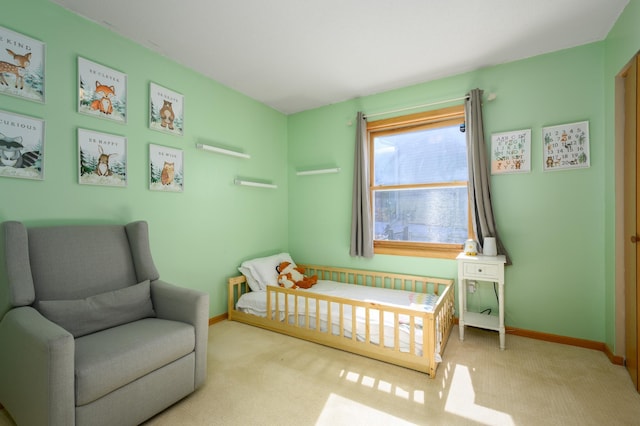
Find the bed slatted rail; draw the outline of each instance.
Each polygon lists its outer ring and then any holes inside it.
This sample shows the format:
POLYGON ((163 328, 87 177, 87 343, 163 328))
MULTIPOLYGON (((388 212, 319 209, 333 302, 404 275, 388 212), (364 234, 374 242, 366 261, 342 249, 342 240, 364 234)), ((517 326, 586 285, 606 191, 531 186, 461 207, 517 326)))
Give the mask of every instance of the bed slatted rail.
POLYGON ((268 309, 266 319, 236 310, 235 305, 240 296, 250 290, 243 276, 229 278, 229 319, 247 323, 289 335, 428 373, 431 377, 435 376, 438 358, 444 349, 453 324, 454 305, 453 280, 449 279, 309 265, 299 265, 306 268, 306 275, 317 275, 319 280, 328 280, 366 286, 405 290, 417 293, 434 294, 439 298, 432 313, 394 305, 377 303, 372 301, 361 301, 315 293, 309 293, 270 285, 266 291, 268 309), (401 345, 400 326, 408 328, 408 348, 401 345), (377 326, 372 329, 371 318, 376 318, 377 326), (422 341, 417 341, 416 336, 422 334, 422 341))
POLYGON ((367 271, 312 265, 298 265, 306 268, 306 275, 317 275, 319 279, 331 280, 346 283, 376 287, 398 289, 415 292, 439 294, 441 285, 446 286, 452 282, 452 279, 435 278, 402 274, 391 273, 372 271, 367 271))

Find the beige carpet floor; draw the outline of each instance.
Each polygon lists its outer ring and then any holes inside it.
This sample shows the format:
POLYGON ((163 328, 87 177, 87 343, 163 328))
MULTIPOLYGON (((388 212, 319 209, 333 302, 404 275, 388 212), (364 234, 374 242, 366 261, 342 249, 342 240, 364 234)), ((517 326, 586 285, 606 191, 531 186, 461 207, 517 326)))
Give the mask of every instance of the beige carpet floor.
MULTIPOLYGON (((470 328, 466 330, 464 343, 459 341, 457 326, 453 330, 435 379, 430 379, 424 374, 238 323, 223 321, 210 327, 209 344, 208 379, 204 387, 147 422, 146 426, 185 425, 504 425, 640 425, 640 397, 623 367, 612 365, 602 352, 508 335, 506 351, 499 351, 497 333, 470 328)), ((7 413, 0 410, 0 426, 14 425, 7 413)))

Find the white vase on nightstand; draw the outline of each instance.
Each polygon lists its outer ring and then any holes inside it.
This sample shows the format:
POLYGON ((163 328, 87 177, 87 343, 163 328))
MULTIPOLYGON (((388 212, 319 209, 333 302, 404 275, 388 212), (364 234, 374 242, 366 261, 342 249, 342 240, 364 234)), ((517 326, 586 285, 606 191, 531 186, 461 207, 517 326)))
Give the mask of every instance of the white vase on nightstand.
POLYGON ((496 240, 494 237, 486 237, 484 240, 483 254, 487 256, 495 256, 497 255, 497 251, 496 240))

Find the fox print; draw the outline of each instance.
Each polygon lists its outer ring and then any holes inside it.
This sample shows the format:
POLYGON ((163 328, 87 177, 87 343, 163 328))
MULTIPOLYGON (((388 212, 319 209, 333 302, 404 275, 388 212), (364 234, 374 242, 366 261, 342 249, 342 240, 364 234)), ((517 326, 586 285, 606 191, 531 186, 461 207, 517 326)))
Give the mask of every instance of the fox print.
POLYGON ((92 110, 98 110, 105 114, 112 114, 113 110, 112 102, 110 98, 115 96, 115 86, 109 86, 103 85, 98 81, 95 82, 96 86, 95 93, 99 98, 92 101, 91 106, 92 110))

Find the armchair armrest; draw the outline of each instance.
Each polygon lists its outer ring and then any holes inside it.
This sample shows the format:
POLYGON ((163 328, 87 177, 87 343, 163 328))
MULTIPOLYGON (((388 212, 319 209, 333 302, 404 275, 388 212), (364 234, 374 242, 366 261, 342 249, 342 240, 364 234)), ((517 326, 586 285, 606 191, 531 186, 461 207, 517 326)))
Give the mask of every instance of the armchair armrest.
POLYGON ((0 400, 18 424, 47 425, 69 425, 75 423, 75 401, 74 356, 75 346, 73 336, 61 327, 45 318, 36 310, 29 306, 10 309, 0 322, 0 341, 2 345, 0 352, 0 400))
POLYGON ((191 289, 179 287, 160 280, 151 281, 151 295, 154 308, 158 318, 167 319, 188 323, 194 326, 195 332, 196 369, 195 378, 195 388, 201 387, 206 378, 206 372, 208 337, 209 315, 209 294, 191 289))

